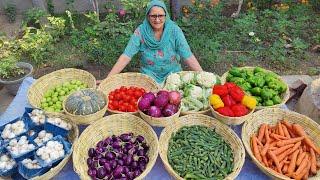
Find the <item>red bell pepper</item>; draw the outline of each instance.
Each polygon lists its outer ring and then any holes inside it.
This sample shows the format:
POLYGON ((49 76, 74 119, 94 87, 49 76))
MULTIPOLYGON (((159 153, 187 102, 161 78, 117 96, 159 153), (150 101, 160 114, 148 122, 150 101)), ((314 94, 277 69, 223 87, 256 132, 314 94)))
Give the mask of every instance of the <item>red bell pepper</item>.
POLYGON ((242 104, 236 104, 231 107, 232 112, 233 110, 234 116, 238 117, 243 116, 247 114, 248 114, 248 109, 242 104))
POLYGON ((237 86, 234 87, 230 89, 230 94, 233 99, 237 102, 241 102, 245 94, 241 88, 237 86))
POLYGON ((212 94, 216 94, 220 96, 221 97, 222 97, 228 94, 228 90, 226 86, 222 85, 214 85, 213 87, 212 94))
POLYGON ((222 99, 223 102, 225 106, 231 106, 237 103, 235 101, 229 94, 227 95, 225 95, 222 99))
POLYGON ((227 82, 223 85, 225 86, 229 89, 231 89, 237 85, 231 82, 227 82))
POLYGON ((230 108, 231 107, 224 106, 226 107, 218 108, 217 110, 219 113, 225 116, 232 117, 234 117, 234 113, 233 112, 230 108))

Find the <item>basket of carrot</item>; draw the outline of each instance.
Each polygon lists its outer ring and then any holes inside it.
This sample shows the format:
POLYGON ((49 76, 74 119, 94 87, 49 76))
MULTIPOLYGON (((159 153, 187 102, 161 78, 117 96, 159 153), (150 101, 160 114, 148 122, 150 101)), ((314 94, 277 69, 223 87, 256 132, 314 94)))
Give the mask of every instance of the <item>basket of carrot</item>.
POLYGON ((276 108, 267 109, 261 110, 253 114, 252 118, 243 124, 242 133, 242 138, 245 148, 255 164, 265 173, 271 177, 277 179, 320 179, 320 125, 315 122, 311 119, 303 115, 290 111, 276 108))

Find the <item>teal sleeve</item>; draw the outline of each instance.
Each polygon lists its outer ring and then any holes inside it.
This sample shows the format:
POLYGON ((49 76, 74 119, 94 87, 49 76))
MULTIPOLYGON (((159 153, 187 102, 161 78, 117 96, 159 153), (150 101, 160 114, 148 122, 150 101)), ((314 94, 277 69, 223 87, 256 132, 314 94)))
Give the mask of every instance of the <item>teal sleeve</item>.
POLYGON ((192 53, 187 41, 185 37, 183 32, 182 32, 181 28, 177 27, 176 30, 176 47, 178 55, 184 59, 185 60, 191 57, 192 55, 192 53))
POLYGON ((141 40, 141 34, 139 30, 139 29, 138 27, 132 35, 125 49, 123 54, 131 58, 137 53, 139 52, 141 40))

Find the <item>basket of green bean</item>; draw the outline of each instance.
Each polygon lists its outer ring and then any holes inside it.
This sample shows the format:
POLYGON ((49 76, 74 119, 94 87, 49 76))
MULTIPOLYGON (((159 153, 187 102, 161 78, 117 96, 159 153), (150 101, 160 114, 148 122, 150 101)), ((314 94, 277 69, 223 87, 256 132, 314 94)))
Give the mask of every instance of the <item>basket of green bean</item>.
POLYGON ((170 126, 166 127, 161 133, 159 143, 160 156, 166 169, 173 178, 178 179, 235 179, 240 172, 245 160, 245 151, 242 142, 234 132, 227 126, 215 119, 206 115, 196 114, 192 114, 181 117, 170 126))

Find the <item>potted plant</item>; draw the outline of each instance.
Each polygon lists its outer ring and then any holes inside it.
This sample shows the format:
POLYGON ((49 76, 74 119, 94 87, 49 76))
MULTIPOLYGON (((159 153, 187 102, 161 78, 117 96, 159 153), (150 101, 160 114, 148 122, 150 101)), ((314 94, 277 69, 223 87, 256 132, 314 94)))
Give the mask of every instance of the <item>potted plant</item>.
POLYGON ((19 58, 17 56, 13 55, 9 55, 9 56, 1 58, 0 61, 0 84, 3 84, 5 88, 9 91, 10 95, 11 94, 15 96, 22 82, 26 77, 31 76, 33 70, 33 66, 31 64, 23 62, 19 62, 19 58))

